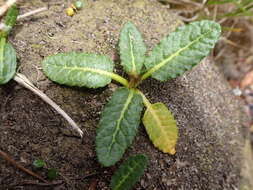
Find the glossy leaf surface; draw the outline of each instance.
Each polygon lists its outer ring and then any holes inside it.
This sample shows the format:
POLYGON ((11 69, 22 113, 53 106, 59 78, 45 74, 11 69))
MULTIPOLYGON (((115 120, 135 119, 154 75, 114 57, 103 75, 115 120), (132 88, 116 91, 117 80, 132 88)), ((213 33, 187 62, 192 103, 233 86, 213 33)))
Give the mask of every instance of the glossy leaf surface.
POLYGON ((142 37, 140 33, 134 25, 131 22, 127 22, 123 27, 120 34, 120 42, 119 40, 120 54, 121 64, 127 73, 132 75, 136 75, 140 73, 143 66, 144 61, 145 57, 146 47, 143 41, 142 37))
POLYGON ((5 38, 2 38, 0 44, 0 84, 4 84, 8 82, 14 77, 16 70, 16 64, 17 66, 16 59, 16 52, 15 50, 10 43, 5 43, 5 38))
POLYGON ((61 53, 45 58, 42 63, 44 73, 53 81, 62 84, 70 86, 74 86, 94 88, 103 87, 111 82, 111 77, 113 69, 113 63, 108 57, 94 54, 76 53, 61 53))
POLYGON ((175 148, 178 136, 178 130, 176 124, 176 122, 173 117, 171 113, 164 104, 160 103, 156 103, 154 104, 150 104, 147 108, 143 117, 143 123, 148 134, 155 147, 156 147, 164 153, 175 154, 176 151, 175 148))
POLYGON ((116 163, 123 155, 126 149, 132 142, 137 132, 137 129, 139 125, 141 112, 143 108, 142 97, 136 93, 132 90, 125 88, 118 88, 114 93, 110 101, 106 105, 102 113, 101 119, 97 130, 96 141, 96 150, 98 159, 101 164, 105 166, 110 166, 116 163))
POLYGON ((180 27, 174 32, 170 33, 169 36, 165 37, 158 45, 154 47, 149 57, 148 56, 145 62, 145 65, 148 71, 142 76, 142 80, 152 75, 152 77, 158 80, 163 81, 182 75, 186 71, 192 69, 192 67, 199 63, 203 58, 207 56, 219 38, 221 30, 220 25, 216 22, 204 20, 204 21, 193 22, 190 24, 180 27))
POLYGON ((138 154, 140 155, 135 155, 128 158, 120 167, 115 173, 112 177, 111 182, 111 186, 113 190, 129 190, 138 180, 143 174, 148 162, 148 160, 146 156, 144 155, 138 154))

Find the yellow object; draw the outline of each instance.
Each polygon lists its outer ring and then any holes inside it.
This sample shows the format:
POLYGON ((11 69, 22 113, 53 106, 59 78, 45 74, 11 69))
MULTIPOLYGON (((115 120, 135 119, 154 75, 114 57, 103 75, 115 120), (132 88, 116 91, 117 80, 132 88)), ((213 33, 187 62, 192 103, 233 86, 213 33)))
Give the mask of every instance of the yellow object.
POLYGON ((173 116, 166 106, 162 103, 157 103, 153 104, 147 103, 143 102, 147 108, 142 120, 145 128, 151 140, 156 148, 165 153, 170 153, 168 154, 174 155, 176 152, 175 148, 176 146, 178 135, 178 131, 175 119, 174 120, 173 116))
POLYGON ((69 16, 73 16, 74 14, 75 13, 73 8, 70 7, 66 9, 66 14, 69 16))

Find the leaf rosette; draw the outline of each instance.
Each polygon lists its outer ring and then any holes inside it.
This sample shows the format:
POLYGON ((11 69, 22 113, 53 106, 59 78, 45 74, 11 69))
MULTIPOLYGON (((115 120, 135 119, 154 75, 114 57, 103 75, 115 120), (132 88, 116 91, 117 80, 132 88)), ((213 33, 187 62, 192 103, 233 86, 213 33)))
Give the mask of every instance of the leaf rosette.
MULTIPOLYGON (((125 87, 117 89, 110 100, 105 106, 98 125, 96 139, 96 151, 99 162, 104 166, 111 166, 120 160, 126 150, 134 140, 140 121, 143 104, 147 106, 142 121, 150 139, 157 148, 163 152, 168 153, 172 155, 176 153, 176 145, 178 137, 178 129, 173 115, 163 103, 159 103, 151 104, 144 95, 137 87, 142 81, 149 77, 153 78, 160 81, 166 81, 181 75, 190 70, 204 58, 207 56, 218 40, 221 32, 221 28, 219 24, 212 21, 205 20, 191 23, 180 27, 170 34, 162 39, 160 43, 155 46, 146 58, 146 47, 139 31, 132 23, 128 22, 123 27, 120 35, 119 46, 121 65, 130 78, 129 82, 124 78, 113 72, 113 64, 111 60, 105 56, 92 54, 78 53, 62 53, 48 57, 42 62, 43 72, 52 80, 63 85, 93 88, 102 87, 110 83, 112 79, 122 84, 125 87)), ((117 188, 117 185, 112 185, 113 189, 124 189, 121 185, 117 188)), ((130 167, 124 166, 127 173, 130 167)), ((127 174, 124 178, 128 178, 127 174)), ((132 175, 130 170, 129 175, 132 175)))

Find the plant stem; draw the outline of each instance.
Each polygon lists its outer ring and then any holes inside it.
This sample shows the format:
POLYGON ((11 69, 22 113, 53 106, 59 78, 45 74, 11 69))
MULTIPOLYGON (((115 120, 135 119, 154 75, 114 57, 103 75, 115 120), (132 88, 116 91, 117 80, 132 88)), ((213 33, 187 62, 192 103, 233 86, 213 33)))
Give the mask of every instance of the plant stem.
POLYGON ((141 77, 141 81, 144 80, 150 76, 153 72, 153 68, 144 73, 141 77))
POLYGON ((144 94, 139 90, 137 88, 136 92, 141 95, 145 106, 148 108, 151 107, 151 104, 144 94))
POLYGON ((129 86, 129 84, 127 80, 119 75, 114 73, 110 73, 110 77, 114 80, 118 82, 124 86, 128 88, 129 86))

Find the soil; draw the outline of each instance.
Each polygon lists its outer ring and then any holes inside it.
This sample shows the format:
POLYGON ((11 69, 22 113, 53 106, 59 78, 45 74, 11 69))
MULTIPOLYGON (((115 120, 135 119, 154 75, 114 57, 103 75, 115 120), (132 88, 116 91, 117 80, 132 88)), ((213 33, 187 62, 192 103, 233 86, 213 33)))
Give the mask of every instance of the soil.
MULTIPOLYGON (((105 54, 118 63, 119 59, 117 45, 120 29, 125 22, 129 20, 135 23, 141 32, 149 49, 163 37, 182 23, 164 6, 153 0, 124 0, 120 1, 112 0, 85 1, 85 6, 72 17, 65 15, 65 9, 70 5, 69 1, 60 0, 54 1, 38 0, 24 2, 20 7, 21 13, 50 4, 48 11, 18 23, 9 39, 16 49, 19 62, 19 67, 18 71, 26 75, 31 81, 64 109, 81 127, 84 132, 84 136, 81 140, 77 134, 68 128, 68 124, 45 103, 31 92, 21 87, 13 81, 0 87, 0 149, 8 154, 21 165, 37 173, 46 178, 46 169, 39 170, 32 167, 32 162, 36 159, 43 159, 47 164, 46 168, 55 168, 60 174, 49 187, 44 185, 32 177, 11 166, 5 161, 0 158, 0 190, 8 189, 43 190, 51 189, 86 190, 109 190, 110 179, 113 173, 118 167, 120 163, 110 168, 102 168, 97 161, 95 151, 95 131, 103 106, 118 85, 113 83, 107 87, 98 89, 72 88, 58 85, 48 80, 41 71, 40 64, 44 57, 60 52, 78 51, 105 54)), ((133 144, 127 151, 122 160, 135 153, 143 153, 149 156, 149 165, 144 175, 133 189, 144 190, 168 190, 185 189, 208 190, 231 189, 239 186, 241 177, 240 172, 243 160, 242 155, 245 142, 241 132, 247 120, 242 114, 240 101, 234 97, 229 86, 212 62, 206 61, 189 73, 175 80, 162 84, 152 80, 148 80, 139 87, 148 95, 152 102, 164 102, 172 111, 178 122, 180 136, 176 156, 170 156, 157 151, 150 142, 143 126, 139 127, 139 132, 133 144)), ((116 66, 115 71, 124 75, 120 67, 116 66)))

